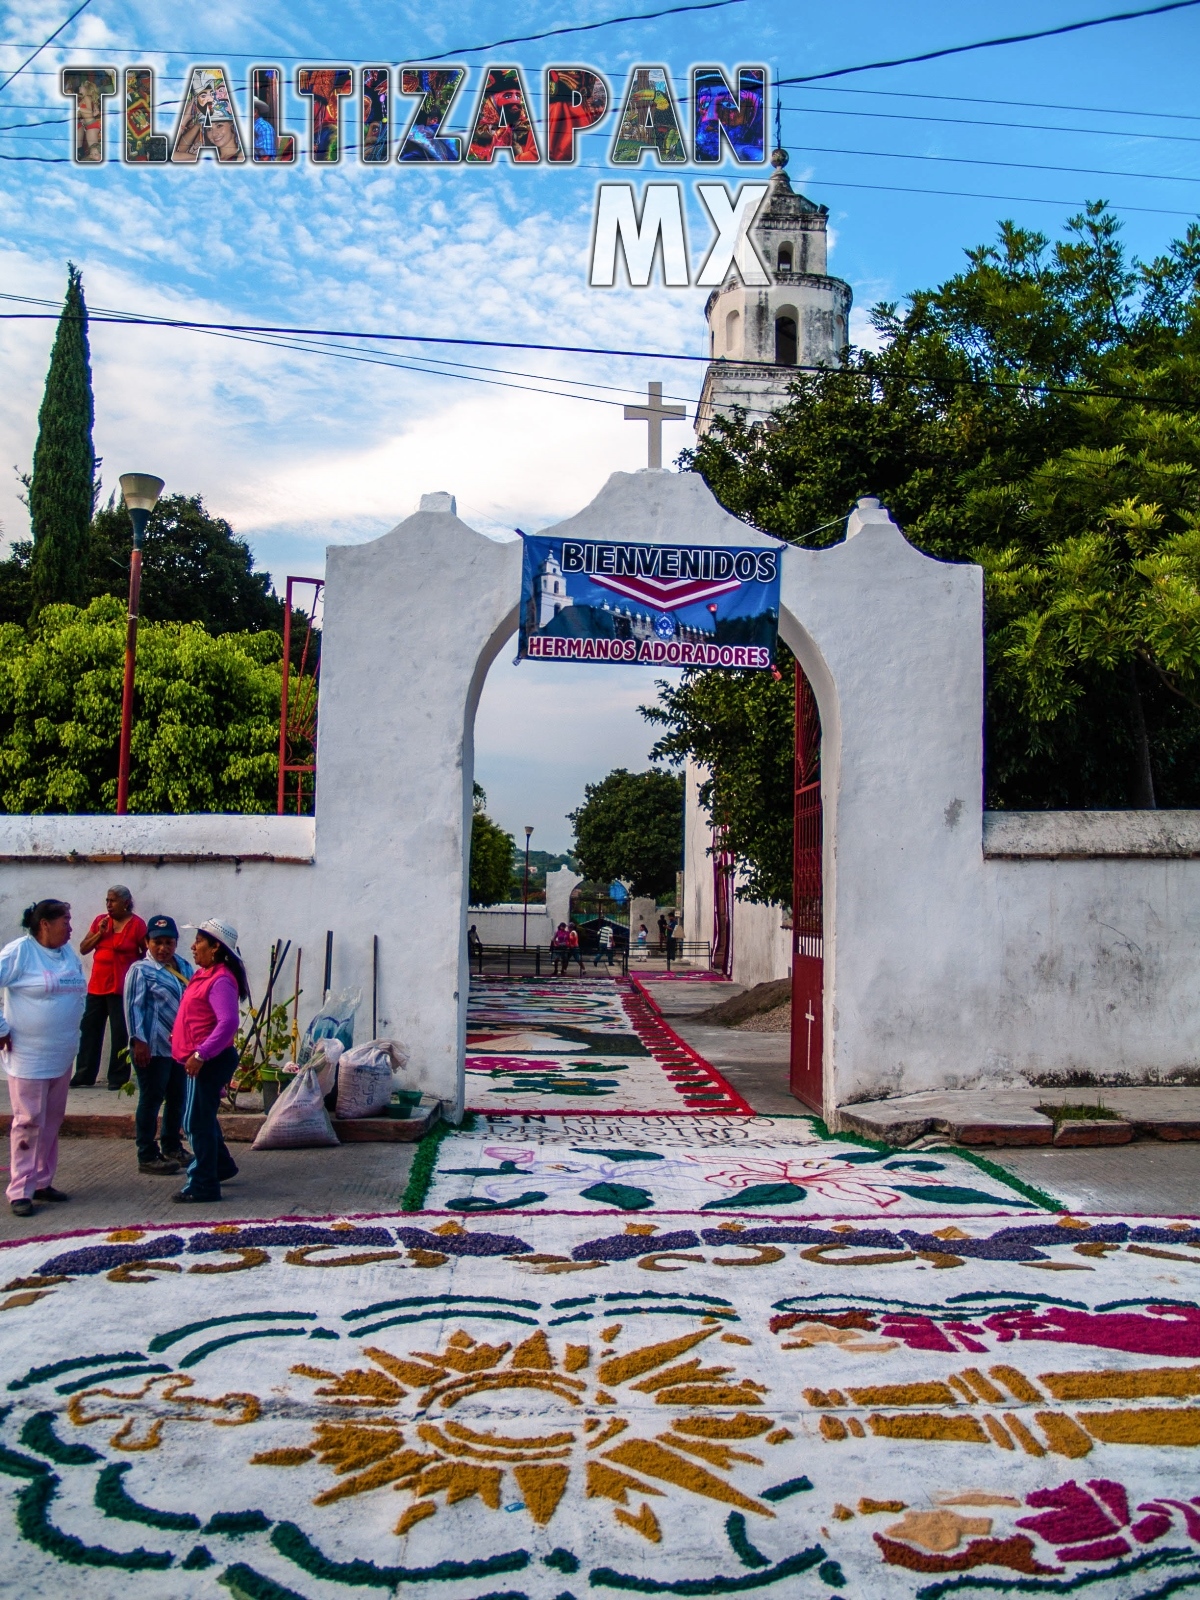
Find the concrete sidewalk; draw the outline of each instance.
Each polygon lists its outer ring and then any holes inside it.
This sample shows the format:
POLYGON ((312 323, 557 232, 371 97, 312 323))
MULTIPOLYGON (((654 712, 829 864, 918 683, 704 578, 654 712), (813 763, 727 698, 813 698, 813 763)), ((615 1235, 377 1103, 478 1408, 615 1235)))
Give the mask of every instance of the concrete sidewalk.
POLYGON ((1154 1137, 1175 1142, 1200 1140, 1200 1088, 1160 1086, 1127 1087, 1025 1088, 1002 1090, 934 1091, 839 1107, 839 1127, 903 1146, 929 1134, 941 1134, 970 1146, 1101 1145, 1127 1143, 1136 1136, 1154 1137), (1041 1105, 1102 1105, 1120 1120, 1055 1122, 1038 1109, 1041 1105))
POLYGON ((55 1185, 72 1197, 66 1204, 39 1204, 33 1218, 14 1218, 7 1203, 0 1202, 0 1240, 32 1239, 80 1230, 169 1223, 218 1222, 297 1216, 341 1216, 398 1210, 416 1148, 413 1144, 359 1144, 310 1149, 255 1151, 244 1145, 231 1150, 240 1169, 237 1177, 222 1186, 224 1200, 210 1205, 176 1205, 171 1198, 182 1186, 184 1177, 154 1177, 139 1175, 133 1144, 110 1139, 62 1140, 55 1185))

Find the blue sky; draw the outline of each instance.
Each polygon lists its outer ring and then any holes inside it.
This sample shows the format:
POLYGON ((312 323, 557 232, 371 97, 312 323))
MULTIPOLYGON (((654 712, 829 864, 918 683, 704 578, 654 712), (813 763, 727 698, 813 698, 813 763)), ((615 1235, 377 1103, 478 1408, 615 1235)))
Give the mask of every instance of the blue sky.
MULTIPOLYGON (((518 62, 535 88, 546 63, 593 65, 606 73, 617 101, 632 63, 664 63, 681 80, 692 63, 766 63, 775 75, 804 74, 1104 13, 1102 0, 1021 0, 1003 7, 852 0, 835 7, 764 0, 475 53, 460 47, 660 6, 663 0, 572 0, 553 9, 519 0, 448 7, 262 0, 254 8, 219 0, 200 10, 168 0, 95 0, 62 37, 0 95, 0 293, 59 301, 68 255, 82 266, 90 305, 187 318, 704 352, 703 289, 589 290, 586 281, 595 186, 604 176, 616 111, 582 145, 578 168, 389 167, 370 171, 349 154, 338 168, 282 170, 71 168, 65 125, 33 126, 66 112, 56 81, 61 64, 153 64, 162 101, 174 100, 189 62, 225 62, 241 85, 251 63, 400 63, 451 50, 473 70, 452 125, 462 130, 484 64, 518 62)), ((702 367, 538 354, 450 352, 451 359, 509 370, 450 378, 185 333, 95 325, 92 334, 99 451, 106 487, 125 469, 153 470, 229 518, 273 575, 321 572, 326 544, 373 538, 410 512, 424 491, 450 488, 465 519, 493 535, 544 526, 586 503, 610 473, 644 463, 644 428, 625 425, 619 406, 654 376, 670 395, 695 400, 702 367)), ((1194 90, 1200 9, 783 92, 783 132, 797 186, 830 207, 830 270, 853 285, 857 338, 870 304, 940 280, 1006 216, 1053 233, 1082 200, 1103 195, 1119 207, 1130 248, 1151 255, 1184 229, 1200 203, 1200 108, 1194 90)), ((506 655, 490 678, 478 720, 479 773, 505 826, 534 822, 547 849, 569 842, 563 812, 613 764, 642 765, 650 739, 633 708, 653 690, 646 669, 511 666, 506 655)), ((27 536, 11 465, 28 468, 53 323, 0 321, 0 539, 27 536)), ((73 0, 33 0, 0 9, 0 80, 71 12, 73 0)), ((668 458, 692 438, 677 424, 666 431, 668 458)), ((290 127, 304 131, 304 103, 290 93, 290 127)), ((709 236, 699 211, 688 218, 694 245, 709 236)))

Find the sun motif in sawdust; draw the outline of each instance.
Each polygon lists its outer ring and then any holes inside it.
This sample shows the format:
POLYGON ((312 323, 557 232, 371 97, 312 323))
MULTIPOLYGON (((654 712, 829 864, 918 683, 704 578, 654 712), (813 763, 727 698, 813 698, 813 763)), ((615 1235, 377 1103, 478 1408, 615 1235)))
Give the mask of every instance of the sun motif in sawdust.
POLYGON ((284 1467, 317 1460, 333 1469, 336 1480, 313 1498, 319 1507, 389 1486, 409 1497, 394 1529, 400 1535, 444 1507, 475 1497, 494 1512, 515 1497, 539 1526, 550 1523, 573 1478, 587 1498, 611 1501, 614 1517, 656 1544, 663 1534, 652 1500, 666 1501, 667 1486, 765 1518, 775 1516, 769 1505, 731 1480, 739 1468, 764 1466, 763 1449, 794 1437, 764 1412, 766 1388, 727 1364, 708 1360, 725 1350, 694 1353, 715 1337, 724 1345, 747 1346, 752 1341, 702 1321, 699 1327, 676 1338, 619 1349, 620 1323, 599 1333, 600 1349, 588 1343, 567 1343, 557 1352, 540 1328, 518 1345, 481 1343, 459 1328, 435 1352, 413 1351, 402 1357, 368 1344, 361 1351, 371 1365, 338 1373, 304 1364, 292 1373, 319 1381, 314 1396, 328 1409, 307 1447, 261 1451, 251 1464, 284 1467), (506 1430, 503 1416, 480 1407, 520 1391, 535 1393, 544 1432, 529 1433, 529 1419, 506 1430))

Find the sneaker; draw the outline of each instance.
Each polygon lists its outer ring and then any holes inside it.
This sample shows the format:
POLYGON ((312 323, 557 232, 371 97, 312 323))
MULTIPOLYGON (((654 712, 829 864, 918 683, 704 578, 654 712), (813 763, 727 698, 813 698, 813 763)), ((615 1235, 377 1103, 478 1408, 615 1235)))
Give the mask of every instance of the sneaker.
POLYGON ((71 1197, 49 1185, 35 1191, 33 1199, 50 1202, 66 1202, 71 1197))
POLYGON ((29 1217, 35 1214, 35 1209, 30 1198, 21 1198, 11 1202, 11 1213, 18 1217, 29 1217))
POLYGON ((175 1203, 197 1203, 204 1204, 220 1202, 222 1196, 218 1193, 211 1196, 207 1196, 195 1193, 185 1188, 174 1194, 172 1198, 175 1203))
POLYGON ((95 1080, 91 1080, 74 1076, 69 1083, 69 1088, 95 1087, 95 1080))
POLYGON ((173 1159, 165 1157, 161 1157, 148 1161, 138 1161, 138 1171, 143 1174, 168 1176, 177 1174, 180 1169, 179 1163, 173 1159))
POLYGON ((192 1154, 183 1146, 175 1149, 163 1149, 162 1155, 165 1160, 176 1162, 181 1169, 188 1167, 193 1159, 192 1154))

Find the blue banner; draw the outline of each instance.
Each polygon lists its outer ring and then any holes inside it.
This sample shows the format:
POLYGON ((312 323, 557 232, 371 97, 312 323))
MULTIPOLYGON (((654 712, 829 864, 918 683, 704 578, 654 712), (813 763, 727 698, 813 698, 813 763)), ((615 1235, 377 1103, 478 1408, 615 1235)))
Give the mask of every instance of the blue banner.
POLYGON ((518 655, 521 659, 623 662, 656 666, 696 666, 741 669, 766 669, 774 666, 779 610, 781 552, 778 548, 608 542, 523 534, 524 552, 518 655))

